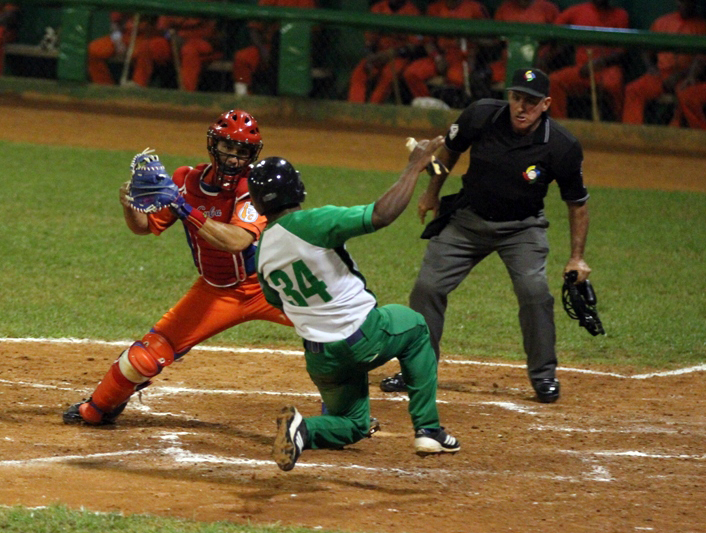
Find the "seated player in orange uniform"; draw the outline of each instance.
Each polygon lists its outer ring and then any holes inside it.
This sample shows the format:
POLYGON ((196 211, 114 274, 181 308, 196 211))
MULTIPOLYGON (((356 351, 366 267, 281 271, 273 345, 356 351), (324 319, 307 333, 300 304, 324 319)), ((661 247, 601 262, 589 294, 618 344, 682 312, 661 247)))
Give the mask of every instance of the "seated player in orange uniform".
MULTIPOLYGON (((425 97, 431 95, 426 81, 437 76, 443 76, 447 84, 461 89, 467 82, 474 65, 475 45, 462 39, 441 36, 427 40, 425 46, 427 56, 415 60, 404 70, 403 77, 413 97, 425 97), (468 66, 466 71, 463 67, 464 61, 468 66)), ((474 0, 438 0, 427 7, 427 15, 446 18, 471 19, 483 19, 488 18, 487 10, 482 4, 474 0)))
POLYGON ((4 44, 15 40, 17 35, 17 28, 19 17, 19 8, 15 5, 10 3, 2 2, 0 5, 0 74, 1 76, 4 68, 4 44))
POLYGON ((193 92, 197 90, 202 70, 211 62, 221 58, 223 54, 223 37, 218 29, 217 20, 205 18, 174 16, 161 16, 157 21, 157 28, 162 35, 150 40, 149 47, 144 58, 145 62, 164 64, 174 61, 174 49, 178 50, 179 74, 179 85, 182 90, 193 92))
POLYGON ((133 393, 147 386, 156 375, 199 343, 235 325, 252 320, 265 320, 284 325, 292 325, 283 313, 266 302, 254 269, 255 244, 266 224, 266 219, 257 213, 250 202, 247 181, 250 165, 255 162, 262 147, 262 140, 256 120, 245 111, 232 110, 222 114, 208 130, 207 141, 210 162, 191 167, 180 167, 174 172, 173 179, 186 203, 191 206, 194 216, 180 217, 177 211, 168 207, 149 215, 131 208, 128 196, 128 181, 120 190, 120 198, 127 227, 137 235, 160 234, 182 218, 188 241, 199 276, 191 288, 154 326, 151 331, 124 351, 112 365, 89 399, 73 405, 62 415, 65 423, 85 423, 96 425, 112 423, 123 410, 133 393))
MULTIPOLYGON (((243 95, 248 94, 256 71, 272 66, 276 50, 272 49, 274 39, 279 30, 279 24, 275 22, 252 21, 248 25, 250 37, 252 44, 235 52, 233 60, 233 72, 234 90, 237 95, 243 95)), ((258 5, 265 7, 310 8, 316 8, 315 0, 258 0, 258 5)))
MULTIPOLYGON (((550 74, 550 81, 552 104, 552 117, 557 119, 568 118, 568 98, 588 93, 590 89, 589 60, 591 61, 595 76, 596 85, 608 95, 615 118, 620 119, 622 115, 623 91, 623 70, 621 64, 624 57, 624 49, 601 46, 580 46, 576 45, 574 64, 555 71, 550 74)), ((574 5, 564 10, 555 20, 555 24, 585 26, 600 28, 612 28, 627 29, 629 25, 628 13, 625 9, 610 6, 610 0, 590 0, 592 1, 574 5)), ((554 54, 548 54, 545 62, 550 63, 554 54)), ((547 67, 541 62, 539 66, 547 67)))
MULTIPOLYGON (((111 33, 93 40, 88 45, 88 68, 89 78, 92 83, 103 85, 115 85, 116 81, 108 65, 108 60, 115 57, 124 57, 128 50, 135 20, 135 16, 130 13, 112 12, 110 16, 111 22, 111 33)), ((143 60, 148 54, 149 42, 156 34, 154 17, 141 16, 138 27, 131 60, 133 64, 132 83, 146 88, 149 84, 152 73, 152 64, 143 60)))
MULTIPOLYGON (((648 72, 626 85, 622 120, 624 123, 639 124, 644 123, 644 112, 646 104, 665 93, 674 93, 678 83, 685 78, 694 59, 691 54, 680 54, 673 52, 648 52, 643 55, 648 72)), ((677 0, 678 11, 666 14, 656 19, 650 27, 650 31, 656 32, 693 35, 706 35, 706 21, 696 13, 696 0, 677 0)))
MULTIPOLYGON (((349 87, 348 102, 363 103, 368 102, 377 104, 384 103, 392 92, 393 85, 409 63, 408 55, 412 49, 421 43, 420 39, 414 36, 398 34, 388 34, 377 32, 365 32, 365 43, 367 54, 357 65, 352 72, 349 87), (370 82, 374 82, 374 88, 368 97, 368 86, 370 82)), ((372 5, 371 13, 383 15, 407 15, 411 16, 420 15, 419 10, 411 0, 382 0, 372 5)))
POLYGON ((678 105, 672 125, 677 126, 681 125, 682 116, 690 128, 706 129, 706 115, 704 111, 704 106, 706 106, 706 55, 699 55, 695 59, 687 75, 686 79, 679 84, 676 90, 678 105))
MULTIPOLYGON (((497 21, 504 22, 540 24, 552 24, 558 16, 560 11, 556 4, 548 0, 504 0, 495 13, 493 18, 497 21)), ((505 83, 507 74, 506 70, 507 62, 507 50, 503 49, 501 58, 491 63, 492 79, 492 83, 505 83)))

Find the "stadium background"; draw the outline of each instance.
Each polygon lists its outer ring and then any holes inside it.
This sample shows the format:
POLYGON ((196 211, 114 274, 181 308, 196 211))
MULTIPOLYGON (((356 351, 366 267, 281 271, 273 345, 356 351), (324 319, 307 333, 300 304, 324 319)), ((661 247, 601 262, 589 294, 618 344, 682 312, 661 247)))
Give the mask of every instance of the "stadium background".
MULTIPOLYGON (((117 431, 82 430, 61 425, 57 414, 81 393, 88 392, 119 349, 115 346, 3 341, 0 345, 4 411, 0 419, 0 467, 2 504, 38 506, 62 500, 73 508, 177 516, 202 520, 292 524, 356 531, 427 531, 431 520, 436 530, 466 532, 556 530, 703 532, 704 461, 701 453, 704 434, 703 376, 700 372, 636 376, 630 369, 588 364, 576 372, 566 368, 561 378, 572 395, 548 409, 532 403, 521 366, 491 360, 487 366, 442 363, 442 412, 447 419, 469 421, 454 431, 465 445, 463 454, 440 461, 418 463, 409 450, 407 420, 402 405, 373 391, 375 412, 386 424, 382 434, 344 451, 305 456, 300 467, 288 476, 274 469, 268 457, 273 413, 284 400, 297 402, 307 414, 319 407, 300 358, 274 353, 195 353, 190 363, 174 367, 160 386, 148 390, 144 403, 134 402, 117 431)), ((119 88, 96 88, 79 81, 58 81, 38 70, 33 77, 12 71, 0 80, 0 124, 4 141, 44 145, 65 144, 109 150, 140 150, 159 132, 171 132, 159 141, 171 156, 203 156, 203 133, 209 117, 231 106, 246 107, 271 129, 267 143, 310 165, 342 163, 342 152, 356 154, 344 161, 353 168, 396 170, 405 136, 442 132, 457 113, 398 106, 351 106, 334 98, 271 95, 237 98, 209 87, 189 96, 167 87, 136 93, 119 88)), ((653 126, 631 127, 577 118, 566 123, 588 146, 591 186, 648 187, 704 192, 703 150, 706 145, 702 132, 653 126)), ((62 21, 61 9, 42 6, 57 18, 33 18, 37 30, 29 43, 37 43, 50 19, 62 21)), ((23 57, 21 68, 56 67, 56 59, 38 57, 36 62, 23 57)), ((374 384, 391 370, 384 367, 370 377, 374 384)), ((632 13, 658 5, 631 3, 632 13)))

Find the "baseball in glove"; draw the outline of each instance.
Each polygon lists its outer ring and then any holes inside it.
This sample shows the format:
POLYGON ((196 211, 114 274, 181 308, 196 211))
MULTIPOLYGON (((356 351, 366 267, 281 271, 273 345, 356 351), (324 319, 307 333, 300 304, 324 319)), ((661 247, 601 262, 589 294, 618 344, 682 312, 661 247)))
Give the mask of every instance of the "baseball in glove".
POLYGON ((579 326, 586 328, 589 333, 594 336, 601 334, 606 335, 596 307, 597 300, 595 292, 589 280, 576 284, 578 273, 575 271, 569 271, 565 276, 562 292, 562 300, 563 306, 566 312, 571 319, 579 320, 579 326))
POLYGON ((155 213, 177 201, 179 197, 179 191, 177 186, 172 180, 158 156, 153 150, 148 148, 133 157, 130 167, 131 173, 128 201, 135 210, 145 213, 155 213))

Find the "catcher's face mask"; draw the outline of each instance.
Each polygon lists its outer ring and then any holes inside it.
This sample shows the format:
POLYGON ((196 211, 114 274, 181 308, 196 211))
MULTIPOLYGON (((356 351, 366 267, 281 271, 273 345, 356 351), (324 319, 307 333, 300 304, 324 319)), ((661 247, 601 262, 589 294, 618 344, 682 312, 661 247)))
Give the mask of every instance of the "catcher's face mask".
POLYGON ((239 178, 243 176, 248 166, 256 162, 263 144, 257 123, 251 115, 242 111, 232 110, 222 114, 216 122, 209 128, 207 136, 207 146, 214 170, 214 176, 212 184, 226 190, 233 190, 239 178))

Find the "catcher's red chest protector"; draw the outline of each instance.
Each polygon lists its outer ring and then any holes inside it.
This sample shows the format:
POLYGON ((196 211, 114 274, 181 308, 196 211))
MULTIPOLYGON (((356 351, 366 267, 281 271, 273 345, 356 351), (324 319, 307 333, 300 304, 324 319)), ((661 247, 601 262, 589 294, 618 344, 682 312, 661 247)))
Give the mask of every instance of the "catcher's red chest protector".
MULTIPOLYGON (((201 184, 201 177, 210 170, 210 165, 205 163, 193 167, 178 167, 172 178, 181 190, 185 200, 194 208, 202 212, 205 217, 224 223, 229 223, 243 228, 254 234, 257 241, 266 224, 266 217, 259 216, 250 202, 247 186, 247 179, 240 179, 234 191, 225 191, 211 192, 201 184)), ((195 264, 199 272, 210 285, 221 287, 232 286, 244 280, 250 273, 254 246, 235 254, 216 249, 198 235, 198 230, 190 224, 185 224, 187 236, 195 264)), ((168 208, 149 216, 151 232, 158 235, 178 219, 168 208)))

